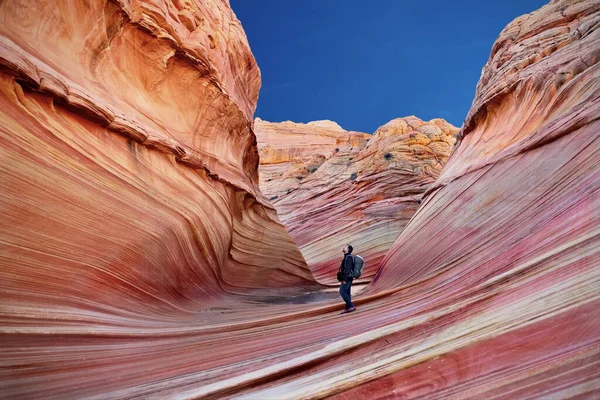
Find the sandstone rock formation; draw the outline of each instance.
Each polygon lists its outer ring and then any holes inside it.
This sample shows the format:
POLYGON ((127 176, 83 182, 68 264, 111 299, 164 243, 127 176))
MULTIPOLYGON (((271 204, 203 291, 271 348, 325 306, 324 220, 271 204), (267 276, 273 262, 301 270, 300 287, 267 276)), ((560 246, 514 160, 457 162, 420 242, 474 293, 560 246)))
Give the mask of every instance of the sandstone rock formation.
POLYGON ((323 340, 323 345, 294 366, 293 373, 247 389, 241 393, 260 398, 282 394, 282 398, 330 396, 335 399, 374 398, 472 398, 476 399, 525 398, 598 398, 600 394, 599 350, 600 336, 600 136, 600 4, 596 1, 564 1, 554 1, 536 12, 517 18, 502 32, 483 71, 474 102, 446 168, 425 195, 422 205, 386 256, 374 281, 358 298, 358 312, 328 325, 344 326, 344 333, 335 332, 336 341, 326 342, 327 323, 310 319, 311 325, 302 325, 303 332, 313 328, 313 341, 323 340))
POLYGON ((147 2, 54 2, 6 0, 0 3, 1 62, 0 153, 0 316, 1 392, 3 398, 255 398, 542 398, 598 398, 600 390, 598 367, 600 304, 600 198, 599 88, 600 4, 590 1, 555 1, 536 12, 517 19, 503 31, 484 70, 473 107, 447 165, 392 248, 374 280, 356 300, 358 311, 342 317, 336 293, 310 291, 300 295, 279 287, 310 285, 311 277, 299 253, 276 220, 274 211, 257 191, 256 152, 250 126, 259 76, 239 25, 225 1, 147 2), (187 31, 199 38, 164 54, 187 31), (270 288, 268 294, 224 295, 226 291, 250 293, 254 287, 270 288), (93 58, 96 40, 109 46, 93 58), (190 53, 194 43, 206 43, 201 52, 190 53), (124 18, 120 30, 105 22, 124 18))
MULTIPOLYGON (((134 277, 166 285, 161 291, 181 285, 178 281, 189 280, 190 292, 199 284, 202 292, 285 286, 313 280, 301 256, 278 222, 274 211, 257 187, 258 156, 251 126, 260 83, 259 72, 239 23, 225 1, 207 1, 196 4, 164 1, 92 2, 84 6, 76 2, 31 2, 14 0, 3 2, 0 11, 4 142, 2 170, 5 212, 16 219, 5 226, 4 238, 17 248, 23 262, 35 260, 51 246, 58 252, 78 255, 69 259, 73 269, 85 265, 94 274, 132 274, 127 281, 134 277), (141 266, 134 271, 122 271, 123 265, 133 261, 141 266), (257 265, 259 253, 269 261, 257 265), (97 248, 100 254, 86 254, 97 248)), ((47 263, 63 263, 58 258, 47 263)))
POLYGON ((351 137, 353 141, 360 143, 370 136, 364 133, 347 131, 333 121, 313 121, 306 124, 287 121, 276 123, 266 121, 256 118, 254 128, 258 144, 260 159, 260 188, 272 202, 298 185, 298 180, 304 178, 317 169, 337 148, 351 137))
POLYGON ((86 376, 85 367, 63 370, 52 356, 36 358, 45 342, 55 345, 70 335, 86 335, 81 340, 128 327, 127 336, 149 321, 159 330, 186 319, 232 293, 259 292, 266 295, 265 289, 315 287, 315 281, 295 244, 278 221, 276 213, 258 189, 258 155, 252 127, 261 76, 240 24, 225 1, 48 1, 10 0, 0 2, 0 207, 2 211, 0 273, 0 291, 3 368, 11 370, 0 385, 3 397, 81 397, 79 378, 103 392, 108 375, 100 373, 86 376), (9 355, 5 352, 7 346, 15 351, 9 355))
POLYGON ((458 312, 449 311, 445 345, 428 338, 432 346, 443 347, 459 365, 456 369, 436 358, 410 368, 391 368, 385 385, 379 380, 348 391, 347 396, 383 395, 390 387, 415 377, 413 394, 425 393, 417 387, 428 380, 422 375, 425 370, 436 375, 435 397, 515 398, 538 397, 567 398, 597 398, 600 394, 599 352, 600 334, 600 40, 600 4, 596 1, 554 1, 540 10, 516 19, 503 30, 483 71, 472 107, 462 129, 460 140, 437 182, 429 189, 423 204, 386 256, 368 293, 399 290, 406 306, 417 299, 412 294, 430 297, 433 303, 462 308, 458 312))
POLYGON ((393 120, 379 128, 373 135, 345 131, 334 122, 301 124, 289 122, 273 123, 257 120, 255 126, 261 160, 259 169, 261 189, 277 209, 279 217, 300 248, 315 277, 323 283, 336 283, 335 278, 341 255, 341 246, 350 242, 367 263, 360 280, 368 281, 378 269, 381 260, 420 205, 422 194, 438 177, 448 158, 458 129, 441 119, 425 122, 414 116, 393 120))

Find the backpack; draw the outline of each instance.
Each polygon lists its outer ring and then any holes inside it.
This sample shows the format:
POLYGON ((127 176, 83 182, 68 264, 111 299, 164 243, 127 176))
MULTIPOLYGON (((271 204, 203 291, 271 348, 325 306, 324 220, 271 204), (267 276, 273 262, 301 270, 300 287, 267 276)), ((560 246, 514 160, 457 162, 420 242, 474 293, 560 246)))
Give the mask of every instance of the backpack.
POLYGON ((354 265, 352 273, 353 278, 357 279, 361 276, 362 270, 364 266, 364 259, 359 255, 353 255, 354 265))

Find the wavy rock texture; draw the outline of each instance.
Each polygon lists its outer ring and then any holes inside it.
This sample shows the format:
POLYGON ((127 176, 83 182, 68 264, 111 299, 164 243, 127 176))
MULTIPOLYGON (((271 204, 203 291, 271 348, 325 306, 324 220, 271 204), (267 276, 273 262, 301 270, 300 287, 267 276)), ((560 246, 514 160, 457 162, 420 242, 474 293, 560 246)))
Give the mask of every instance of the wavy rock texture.
POLYGON ((366 138, 371 136, 364 133, 347 131, 333 121, 313 121, 306 124, 287 121, 274 123, 255 118, 254 131, 256 135, 260 158, 259 173, 261 189, 272 203, 279 197, 298 186, 298 180, 306 177, 309 173, 313 172, 342 145, 350 139, 355 143, 364 144, 366 138))
MULTIPOLYGON (((278 398, 508 398, 597 398, 600 394, 598 366, 600 349, 599 165, 599 92, 600 6, 595 2, 555 2, 510 24, 495 45, 457 148, 416 214, 395 243, 373 283, 356 300, 358 311, 340 317, 340 302, 323 290, 292 296, 287 288, 267 296, 223 296, 224 290, 310 284, 310 276, 296 248, 282 234, 273 211, 255 190, 256 154, 244 101, 252 106, 254 97, 233 97, 256 84, 241 68, 227 87, 223 66, 206 75, 192 73, 150 80, 144 74, 172 68, 186 53, 178 50, 170 59, 153 46, 172 43, 164 27, 209 24, 213 40, 228 31, 228 39, 242 33, 225 2, 145 3, 123 3, 121 7, 146 22, 104 68, 112 72, 96 80, 89 72, 84 38, 112 12, 75 3, 43 8, 40 2, 3 1, 0 6, 2 41, 0 202, 2 208, 0 277, 1 391, 4 398, 278 398), (251 271, 236 279, 250 261, 272 272, 268 281, 251 271), (140 59, 121 69, 118 59, 135 53, 149 65, 135 68, 140 59), (222 135, 212 149, 190 132, 222 135), (222 93, 209 105, 192 102, 213 90, 222 93), (223 125, 230 117, 241 129, 229 137, 223 125), (134 90, 127 85, 151 83, 152 90, 134 90), (9 16, 18 12, 21 23, 11 25, 9 16), (218 275, 230 266, 235 276, 218 275), (189 123, 203 131, 180 129, 189 123), (161 96, 172 96, 161 108, 161 96), (174 16, 188 22, 178 26, 174 16)), ((227 54, 237 48, 250 57, 243 38, 229 39, 227 54)), ((223 65, 238 62, 252 66, 233 55, 220 59, 223 65)))
MULTIPOLYGON (((446 341, 454 368, 435 358, 408 370, 395 370, 386 379, 391 386, 401 384, 427 371, 437 378, 436 397, 456 395, 489 398, 569 397, 596 398, 600 395, 600 185, 600 3, 593 1, 555 1, 536 12, 516 19, 504 29, 494 46, 477 88, 476 96, 463 128, 461 138, 441 176, 430 189, 423 204, 384 259, 381 268, 367 292, 376 294, 386 290, 419 291, 437 303, 442 295, 450 304, 469 303, 457 320, 448 324, 459 326, 471 321, 471 329, 461 338, 446 341)), ((365 393, 385 394, 389 387, 377 381, 348 391, 347 396, 365 393)), ((423 392, 415 386, 427 380, 421 375, 412 385, 418 394, 423 392)))
MULTIPOLYGON (((55 252, 79 254, 71 260, 103 274, 116 275, 122 263, 133 261, 141 266, 132 275, 139 278, 171 269, 163 264, 180 264, 179 281, 201 274, 207 292, 226 286, 241 288, 290 285, 313 280, 305 263, 256 185, 258 156, 251 124, 261 78, 241 27, 227 4, 220 1, 181 5, 168 2, 99 2, 79 6, 79 2, 45 2, 8 1, 2 3, 0 50, 3 68, 3 170, 5 211, 19 220, 25 215, 29 216, 22 224, 6 225, 3 237, 34 260, 53 246, 55 252), (89 245, 110 256, 90 259, 81 251, 89 245), (27 237, 28 248, 16 238, 28 232, 40 237, 27 237), (153 252, 164 254, 165 260, 157 260, 153 252), (257 257, 267 257, 268 262, 259 261, 257 257), (64 236, 59 246, 57 236, 64 236)), ((165 285, 167 278, 148 280, 165 285)))
POLYGON ((415 117, 407 117, 393 120, 379 128, 373 135, 343 131, 337 124, 329 121, 308 124, 256 122, 255 127, 261 160, 259 169, 261 189, 277 209, 279 218, 300 248, 315 277, 321 282, 329 284, 337 283, 335 278, 341 257, 341 248, 349 242, 367 262, 361 280, 369 281, 376 272, 382 259, 420 205, 422 195, 440 174, 450 153, 458 129, 441 119, 425 122, 415 117))
MULTIPOLYGON (((0 225, 0 297, 2 344, 2 397, 79 397, 112 389, 111 380, 125 386, 139 351, 129 346, 120 353, 107 336, 132 336, 149 327, 164 332, 175 326, 201 330, 207 315, 223 313, 231 293, 269 294, 271 289, 291 287, 293 291, 317 286, 302 256, 278 219, 275 211, 258 189, 258 155, 252 125, 261 77, 242 28, 226 1, 42 1, 12 0, 0 2, 0 207, 3 216, 0 225), (123 356, 107 364, 102 359, 116 352, 123 356), (89 351, 74 345, 75 341, 90 344, 89 351)), ((140 363, 137 382, 155 379, 140 363)))

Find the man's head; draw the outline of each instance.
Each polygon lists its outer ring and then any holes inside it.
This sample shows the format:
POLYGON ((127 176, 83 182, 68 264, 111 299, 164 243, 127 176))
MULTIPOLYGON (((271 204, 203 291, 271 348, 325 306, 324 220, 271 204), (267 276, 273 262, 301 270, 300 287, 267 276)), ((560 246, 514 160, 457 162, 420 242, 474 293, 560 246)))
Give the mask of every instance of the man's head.
POLYGON ((343 253, 347 254, 351 254, 353 250, 353 247, 350 245, 346 245, 343 249, 343 253))

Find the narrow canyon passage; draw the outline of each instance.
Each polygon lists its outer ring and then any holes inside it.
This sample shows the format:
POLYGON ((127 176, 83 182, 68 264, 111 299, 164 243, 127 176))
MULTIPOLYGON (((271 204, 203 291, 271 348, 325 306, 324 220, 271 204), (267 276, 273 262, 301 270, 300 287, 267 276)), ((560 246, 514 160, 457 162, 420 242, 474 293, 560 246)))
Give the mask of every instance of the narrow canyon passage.
POLYGON ((393 120, 378 128, 372 135, 358 132, 347 132, 333 121, 314 121, 304 125, 291 122, 273 123, 256 119, 254 129, 257 136, 260 159, 259 172, 260 188, 277 210, 278 217, 298 246, 317 281, 327 285, 337 285, 336 274, 340 264, 341 246, 350 243, 366 262, 360 281, 363 285, 371 281, 385 255, 417 210, 423 199, 423 194, 436 181, 447 161, 459 130, 442 119, 436 119, 426 122, 413 116, 393 120))
POLYGON ((473 104, 461 131, 440 119, 397 118, 368 135, 346 131, 331 121, 274 123, 254 119, 261 77, 242 27, 226 0, 171 1, 167 0, 54 1, 6 0, 0 3, 0 390, 6 399, 203 398, 293 399, 302 398, 597 398, 600 393, 600 68, 600 3, 592 1, 554 1, 533 13, 516 18, 500 33, 481 76, 473 104), (356 312, 344 315, 334 279, 343 243, 360 241, 370 266, 361 285, 355 287, 356 312), (298 134, 308 139, 301 145, 295 143, 298 134), (346 237, 334 235, 349 226, 346 237))

